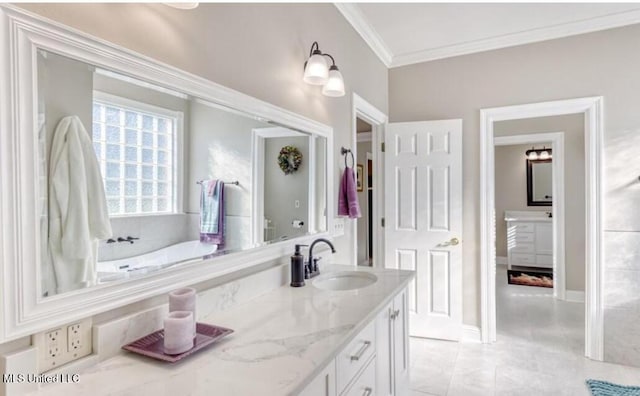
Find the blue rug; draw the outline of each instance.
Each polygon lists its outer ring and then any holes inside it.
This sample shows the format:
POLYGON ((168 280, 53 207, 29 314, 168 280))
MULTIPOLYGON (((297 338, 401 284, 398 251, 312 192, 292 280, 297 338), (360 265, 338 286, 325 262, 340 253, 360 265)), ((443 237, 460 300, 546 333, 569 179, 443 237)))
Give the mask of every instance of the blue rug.
POLYGON ((619 385, 604 381, 588 379, 586 382, 593 396, 640 396, 640 387, 636 386, 625 386, 619 385))

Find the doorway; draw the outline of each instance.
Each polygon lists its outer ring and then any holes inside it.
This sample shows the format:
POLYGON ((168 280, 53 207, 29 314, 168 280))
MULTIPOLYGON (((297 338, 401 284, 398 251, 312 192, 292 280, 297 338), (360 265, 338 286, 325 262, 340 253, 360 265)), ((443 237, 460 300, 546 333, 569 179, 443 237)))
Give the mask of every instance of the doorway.
MULTIPOLYGON (((517 131, 533 131, 557 123, 570 125, 571 163, 571 171, 575 172, 577 167, 584 174, 584 157, 576 154, 584 145, 584 133, 581 120, 576 116, 564 116, 564 118, 550 117, 501 122, 495 123, 494 149, 495 211, 496 219, 495 248, 497 265, 506 265, 508 271, 522 271, 525 279, 529 275, 542 281, 552 280, 552 293, 555 298, 566 299, 565 248, 565 132, 513 134, 517 131), (536 271, 540 272, 541 276, 528 274, 536 271), (550 276, 544 276, 550 270, 550 276)), ((572 209, 571 225, 578 229, 584 229, 584 217, 579 214, 584 208, 584 199, 582 204, 572 209)), ((572 192, 583 192, 584 181, 571 182, 572 192)), ((573 263, 584 262, 584 255, 572 252, 573 263)), ((575 288, 584 291, 584 283, 575 288)), ((583 238, 578 241, 583 247, 583 238)), ((583 270, 577 276, 584 276, 583 270)))
POLYGON ((374 261, 373 250, 373 229, 372 224, 373 218, 372 213, 374 204, 372 178, 373 174, 372 143, 372 125, 361 118, 357 116, 356 121, 356 135, 357 149, 356 164, 357 186, 357 194, 362 216, 357 221, 357 264, 360 266, 373 266, 374 261))
POLYGON ((385 250, 383 222, 384 210, 384 188, 385 182, 383 173, 384 161, 383 143, 387 116, 374 106, 355 93, 352 98, 352 126, 351 143, 357 164, 362 164, 362 192, 358 192, 360 205, 368 205, 367 212, 362 211, 362 217, 356 221, 351 221, 348 229, 352 236, 352 261, 355 265, 364 264, 383 268, 385 250), (358 147, 360 143, 367 143, 366 148, 362 150, 358 147), (358 259, 361 250, 363 260, 358 259), (367 197, 370 190, 372 198, 367 197), (371 171, 367 172, 370 163, 371 171), (362 225, 366 225, 361 231, 362 225))
POLYGON ((603 97, 591 97, 486 109, 481 110, 480 150, 481 254, 481 330, 483 343, 496 342, 496 278, 495 223, 497 219, 495 209, 495 182, 494 139, 495 123, 502 121, 573 114, 581 114, 584 123, 585 183, 584 193, 585 199, 585 281, 584 337, 585 341, 584 354, 591 359, 603 360, 603 321, 601 288, 602 248, 602 176, 603 122, 603 97))

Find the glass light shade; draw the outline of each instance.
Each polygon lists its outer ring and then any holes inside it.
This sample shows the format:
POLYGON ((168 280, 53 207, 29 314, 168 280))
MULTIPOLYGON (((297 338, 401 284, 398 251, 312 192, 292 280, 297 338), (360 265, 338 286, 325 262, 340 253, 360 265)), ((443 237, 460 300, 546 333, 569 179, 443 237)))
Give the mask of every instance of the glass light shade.
POLYGON ((333 65, 330 71, 329 69, 329 74, 327 83, 323 87, 322 92, 325 96, 334 97, 340 97, 345 95, 345 91, 344 82, 341 72, 333 65))
POLYGON ((328 68, 327 63, 325 59, 322 55, 318 53, 314 53, 308 60, 305 67, 303 79, 306 83, 314 85, 322 85, 326 83, 328 79, 328 68))
POLYGON ((528 159, 531 160, 537 160, 538 158, 538 153, 534 151, 531 151, 528 155, 528 159))
POLYGON ((539 159, 543 160, 547 160, 547 159, 551 158, 551 156, 548 151, 545 150, 540 153, 539 159))

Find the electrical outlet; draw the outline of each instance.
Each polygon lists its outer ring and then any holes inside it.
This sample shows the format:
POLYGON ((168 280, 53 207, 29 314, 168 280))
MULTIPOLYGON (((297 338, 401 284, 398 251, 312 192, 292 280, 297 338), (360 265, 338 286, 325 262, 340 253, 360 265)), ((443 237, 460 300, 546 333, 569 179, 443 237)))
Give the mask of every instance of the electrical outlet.
POLYGON ((55 360, 60 358, 61 353, 60 344, 61 342, 60 337, 63 330, 59 328, 46 333, 45 334, 45 349, 46 355, 49 360, 55 360))
POLYGON ((74 360, 80 357, 85 356, 91 353, 91 336, 92 332, 91 325, 91 319, 78 322, 67 326, 67 351, 70 356, 70 360, 74 360))
POLYGON ((91 354, 92 350, 92 323, 90 318, 82 321, 67 325, 58 328, 34 335, 32 344, 38 348, 38 371, 41 373, 61 366, 72 361, 91 354))
POLYGON ((69 352, 74 352, 80 349, 82 343, 80 334, 81 324, 77 323, 69 326, 67 332, 68 339, 67 343, 69 352))

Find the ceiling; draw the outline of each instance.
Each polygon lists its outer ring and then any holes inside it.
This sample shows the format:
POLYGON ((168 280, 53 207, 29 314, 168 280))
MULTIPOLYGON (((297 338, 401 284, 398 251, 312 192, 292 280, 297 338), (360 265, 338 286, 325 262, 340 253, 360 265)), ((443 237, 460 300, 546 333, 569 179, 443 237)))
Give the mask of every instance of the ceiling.
POLYGON ((394 67, 494 49, 541 41, 633 24, 640 23, 640 4, 632 3, 429 3, 335 3, 337 7, 385 64, 389 67, 394 67))

